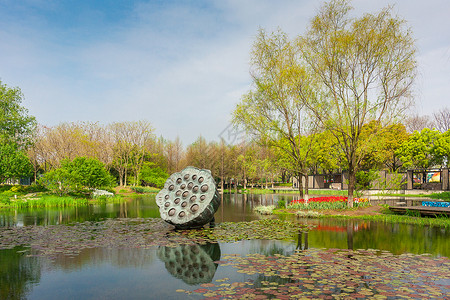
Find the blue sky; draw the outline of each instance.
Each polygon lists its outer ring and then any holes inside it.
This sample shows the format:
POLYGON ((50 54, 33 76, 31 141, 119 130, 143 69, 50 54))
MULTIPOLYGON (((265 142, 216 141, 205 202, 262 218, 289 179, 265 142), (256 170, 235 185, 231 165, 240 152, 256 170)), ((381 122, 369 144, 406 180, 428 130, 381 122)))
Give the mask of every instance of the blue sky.
MULTIPOLYGON (((219 136, 229 124, 231 113, 243 94, 250 89, 249 52, 259 26, 270 31, 279 27, 292 37, 304 33, 309 21, 316 13, 323 1, 293 0, 141 1, 103 1, 89 0, 67 1, 37 0, 0 0, 0 80, 9 86, 20 87, 25 96, 23 104, 41 124, 52 126, 61 122, 88 121, 105 124, 117 121, 149 120, 155 128, 155 133, 173 140, 178 135, 186 146, 202 134, 207 140, 219 140, 219 136)), ((396 13, 407 20, 417 40, 419 69, 416 87, 416 109, 419 114, 429 114, 450 104, 450 17, 450 0, 401 0, 393 1, 353 0, 355 14, 375 12, 392 3, 396 13)))

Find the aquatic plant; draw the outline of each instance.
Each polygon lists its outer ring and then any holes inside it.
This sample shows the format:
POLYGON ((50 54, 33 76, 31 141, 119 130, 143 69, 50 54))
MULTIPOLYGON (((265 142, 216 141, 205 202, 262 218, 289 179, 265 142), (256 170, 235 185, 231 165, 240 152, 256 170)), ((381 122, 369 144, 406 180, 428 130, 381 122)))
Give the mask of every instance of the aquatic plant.
POLYGON ((414 255, 410 254, 394 255, 387 251, 369 250, 323 249, 305 249, 289 255, 276 254, 271 256, 256 253, 243 256, 236 254, 226 255, 218 262, 219 266, 226 266, 234 269, 245 278, 255 276, 256 280, 246 279, 241 282, 230 282, 229 278, 217 278, 214 283, 201 284, 199 288, 192 291, 177 289, 177 292, 194 296, 201 295, 205 299, 289 299, 293 298, 316 299, 320 298, 329 299, 357 299, 432 298, 446 298, 448 294, 448 285, 444 285, 450 278, 450 261, 447 257, 433 258, 426 255, 414 255))

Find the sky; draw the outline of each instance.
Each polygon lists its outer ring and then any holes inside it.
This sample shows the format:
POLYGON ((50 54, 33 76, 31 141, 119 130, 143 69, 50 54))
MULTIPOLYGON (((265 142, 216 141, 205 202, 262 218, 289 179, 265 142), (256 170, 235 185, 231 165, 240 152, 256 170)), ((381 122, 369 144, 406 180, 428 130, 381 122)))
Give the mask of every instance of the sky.
MULTIPOLYGON (((231 144, 238 134, 230 128, 231 114, 243 95, 252 88, 249 71, 250 51, 259 27, 271 32, 280 28, 292 38, 304 34, 311 19, 318 11, 323 1, 303 0, 220 0, 200 1, 66 0, 0 0, 0 81, 10 87, 19 87, 24 95, 22 104, 42 125, 53 126, 63 122, 85 121, 106 124, 117 122, 145 120, 152 124, 156 135, 173 141, 178 135, 185 146, 193 142, 201 135, 208 141, 219 141, 221 137, 231 144)), ((450 0, 353 0, 354 16, 376 12, 389 5, 393 5, 393 12, 406 20, 413 32, 417 48, 418 74, 415 86, 415 111, 421 115, 429 115, 442 108, 450 106, 450 0)))

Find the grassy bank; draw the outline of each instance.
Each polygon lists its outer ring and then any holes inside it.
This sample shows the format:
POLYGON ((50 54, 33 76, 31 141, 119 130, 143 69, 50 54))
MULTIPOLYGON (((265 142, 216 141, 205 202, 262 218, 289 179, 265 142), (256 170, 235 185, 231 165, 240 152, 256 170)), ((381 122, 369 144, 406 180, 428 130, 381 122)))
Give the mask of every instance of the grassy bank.
POLYGON ((33 208, 58 207, 69 207, 84 206, 89 204, 100 203, 113 203, 122 201, 123 199, 122 195, 117 195, 113 197, 98 197, 93 199, 72 197, 72 196, 41 195, 40 195, 37 195, 33 197, 21 197, 5 200, 0 201, 0 208, 10 208, 14 209, 33 208))
POLYGON ((322 215, 322 217, 344 219, 355 219, 373 221, 389 223, 410 224, 422 226, 430 226, 439 227, 450 228, 450 218, 445 216, 440 216, 435 218, 429 217, 414 217, 406 215, 384 214, 378 215, 364 215, 358 216, 336 215, 322 215))
POLYGON ((2 185, 0 188, 0 209, 10 209, 33 208, 58 207, 79 206, 83 206, 94 203, 119 202, 125 198, 121 195, 107 196, 100 196, 91 198, 91 193, 88 191, 82 191, 61 196, 53 194, 41 187, 35 185, 27 186, 13 185, 15 186, 7 185, 2 185))
POLYGON ((329 209, 325 210, 317 209, 273 209, 270 213, 281 215, 287 214, 292 215, 296 215, 301 218, 323 218, 346 219, 351 219, 372 221, 388 223, 409 224, 423 226, 431 226, 445 228, 450 228, 450 217, 443 215, 435 217, 422 217, 412 214, 399 215, 390 211, 387 206, 380 210, 378 209, 376 214, 368 214, 366 210, 371 210, 375 206, 365 206, 361 208, 347 208, 332 210, 331 214, 329 209))

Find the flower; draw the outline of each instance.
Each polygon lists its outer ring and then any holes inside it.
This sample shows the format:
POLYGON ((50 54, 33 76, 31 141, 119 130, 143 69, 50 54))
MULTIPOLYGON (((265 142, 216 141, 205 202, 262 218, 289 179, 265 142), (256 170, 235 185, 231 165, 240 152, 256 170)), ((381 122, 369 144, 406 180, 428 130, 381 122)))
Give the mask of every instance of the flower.
MULTIPOLYGON (((307 201, 310 202, 344 202, 348 199, 347 198, 346 196, 325 196, 323 197, 317 197, 311 198, 307 201)), ((301 203, 305 203, 305 200, 303 199, 296 199, 291 202, 291 204, 296 204, 296 203, 300 204, 301 203)))

